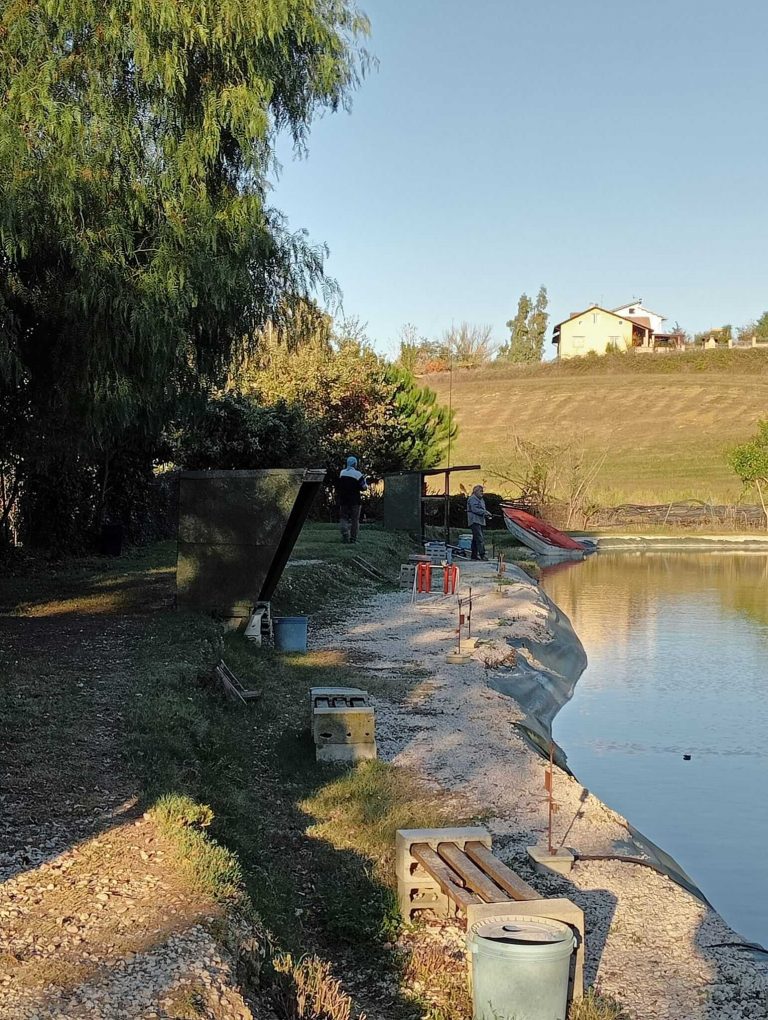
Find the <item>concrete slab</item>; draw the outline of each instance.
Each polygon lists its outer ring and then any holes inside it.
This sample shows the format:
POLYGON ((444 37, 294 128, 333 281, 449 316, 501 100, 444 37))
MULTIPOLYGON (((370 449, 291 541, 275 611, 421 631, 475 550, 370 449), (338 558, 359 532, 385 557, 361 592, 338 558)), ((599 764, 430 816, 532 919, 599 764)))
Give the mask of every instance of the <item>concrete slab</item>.
POLYGON ((527 853, 537 871, 543 875, 553 871, 562 875, 567 875, 571 872, 575 858, 571 852, 565 849, 560 849, 550 854, 548 847, 535 846, 527 848, 527 853))

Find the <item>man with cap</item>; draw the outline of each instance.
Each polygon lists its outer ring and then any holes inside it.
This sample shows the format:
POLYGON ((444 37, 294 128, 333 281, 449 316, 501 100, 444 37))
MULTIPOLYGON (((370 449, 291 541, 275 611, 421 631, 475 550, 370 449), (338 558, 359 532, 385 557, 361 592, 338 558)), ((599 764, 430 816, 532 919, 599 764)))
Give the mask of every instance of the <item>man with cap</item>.
POLYGON ((356 543, 358 535, 362 492, 367 490, 367 482, 364 476, 357 468, 357 457, 349 456, 346 462, 346 468, 340 472, 336 488, 339 511, 339 518, 342 543, 356 543))

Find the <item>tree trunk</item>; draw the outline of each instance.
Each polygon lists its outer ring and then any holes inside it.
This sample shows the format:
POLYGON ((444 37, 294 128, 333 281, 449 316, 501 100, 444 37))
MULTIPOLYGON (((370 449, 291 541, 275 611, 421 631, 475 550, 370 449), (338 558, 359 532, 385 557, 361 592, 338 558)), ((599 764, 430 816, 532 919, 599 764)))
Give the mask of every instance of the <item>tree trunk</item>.
POLYGON ((756 485, 760 499, 763 511, 766 521, 766 529, 768 532, 768 509, 766 509, 766 504, 764 499, 763 494, 762 488, 760 480, 756 480, 756 485))

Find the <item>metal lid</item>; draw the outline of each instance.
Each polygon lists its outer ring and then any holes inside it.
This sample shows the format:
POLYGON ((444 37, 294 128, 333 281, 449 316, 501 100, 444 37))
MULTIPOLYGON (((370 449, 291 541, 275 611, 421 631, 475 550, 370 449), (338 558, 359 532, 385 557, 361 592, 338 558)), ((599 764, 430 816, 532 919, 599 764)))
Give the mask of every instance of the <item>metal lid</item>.
POLYGON ((553 919, 521 916, 508 916, 506 917, 492 917, 479 921, 472 926, 471 932, 474 936, 490 941, 514 944, 544 945, 568 941, 574 936, 571 930, 566 924, 553 919))

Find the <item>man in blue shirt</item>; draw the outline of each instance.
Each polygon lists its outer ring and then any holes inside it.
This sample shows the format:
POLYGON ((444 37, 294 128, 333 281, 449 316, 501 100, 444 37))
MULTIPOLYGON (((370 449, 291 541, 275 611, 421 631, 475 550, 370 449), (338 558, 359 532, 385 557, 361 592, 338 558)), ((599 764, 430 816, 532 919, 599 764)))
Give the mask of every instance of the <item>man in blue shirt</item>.
POLYGON ((472 560, 486 560, 484 537, 484 529, 487 519, 493 515, 487 509, 483 496, 484 490, 482 485, 476 485, 473 489, 467 503, 467 509, 468 523, 472 531, 472 539, 471 556, 472 560))
POLYGON ((362 492, 367 490, 367 482, 364 476, 357 468, 357 457, 349 456, 346 462, 346 468, 340 472, 336 488, 339 511, 339 519, 342 543, 356 543, 358 535, 362 492))

